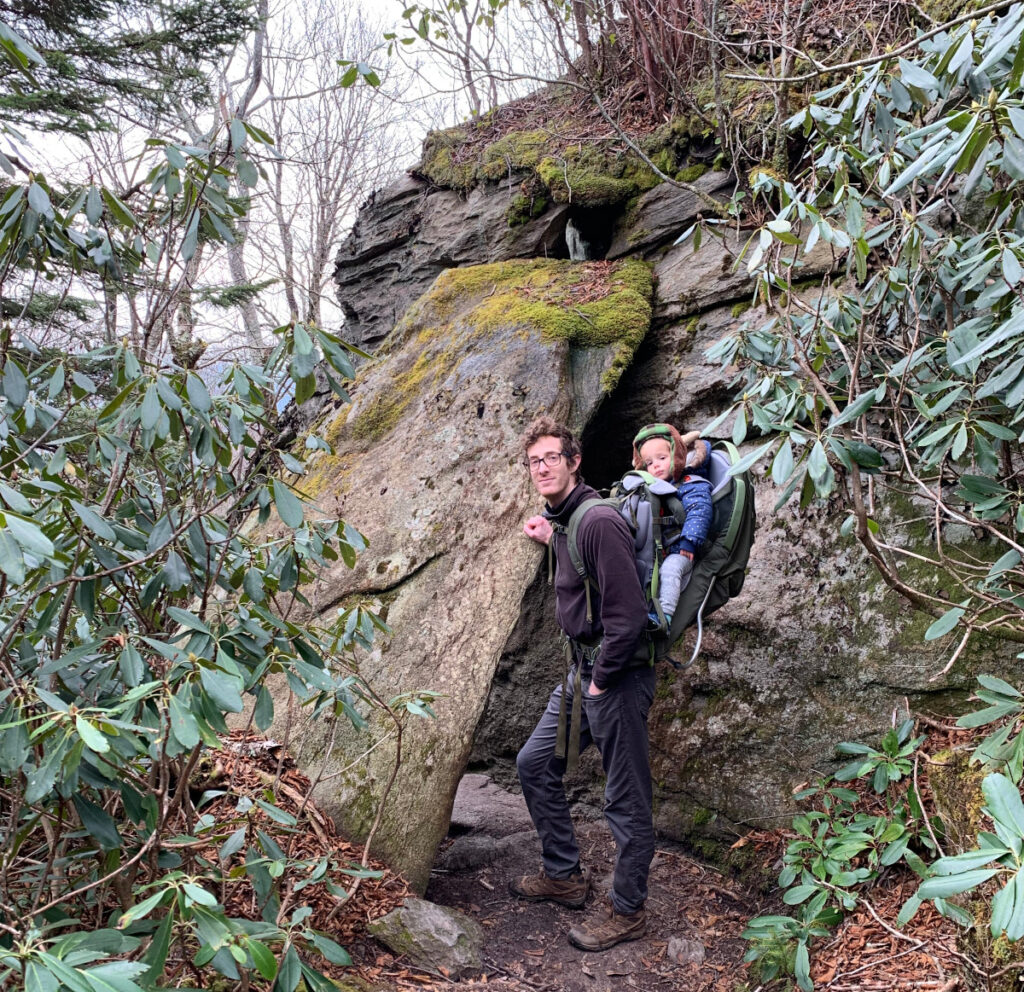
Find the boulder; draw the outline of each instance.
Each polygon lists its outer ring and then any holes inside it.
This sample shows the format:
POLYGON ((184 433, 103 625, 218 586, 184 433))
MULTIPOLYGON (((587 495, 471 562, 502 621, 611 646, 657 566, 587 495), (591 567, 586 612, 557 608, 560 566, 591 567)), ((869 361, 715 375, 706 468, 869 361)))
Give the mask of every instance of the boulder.
MULTIPOLYGON (((546 271, 597 273, 598 268, 539 260, 467 267, 491 251, 501 258, 542 252, 563 221, 546 215, 510 234, 480 187, 464 199, 411 181, 365 212, 338 265, 342 297, 360 285, 367 320, 385 299, 373 338, 438 269, 451 265, 401 322, 378 363, 360 372, 353 406, 323 428, 338 450, 315 470, 311 486, 371 538, 355 572, 339 568, 323 578, 316 600, 324 612, 359 595, 382 604, 395 636, 363 662, 362 670, 383 694, 428 687, 444 691, 436 723, 406 722, 402 749, 409 757, 383 815, 380 850, 421 884, 447 823, 456 784, 468 760, 506 787, 515 782, 514 758, 563 672, 551 597, 539 551, 523 543, 518 527, 533 503, 527 479, 516 464, 515 436, 535 413, 550 412, 582 430, 584 476, 600 489, 628 468, 632 437, 643 424, 666 420, 688 430, 709 424, 729 404, 734 371, 707 357, 707 349, 742 322, 766 319, 752 304, 754 286, 741 257, 748 232, 725 227, 721 237, 673 244, 698 210, 691 196, 661 186, 641 196, 614 227, 612 254, 641 254, 653 263, 656 289, 650 333, 638 345, 593 337, 590 317, 571 343, 549 329, 578 309, 570 292, 551 310, 546 271), (419 259, 405 272, 401 252, 409 250, 419 259)), ((757 479, 758 533, 743 594, 710 619, 698 663, 682 673, 664 667, 650 719, 657 826, 671 838, 721 845, 754 824, 775 824, 793 809, 792 789, 834 767, 834 745, 843 739, 875 741, 910 709, 947 713, 961 706, 977 671, 1006 672, 1015 652, 978 637, 945 674, 946 643, 921 639, 931 619, 911 612, 885 586, 828 504, 774 511, 777 492, 757 479)), ((350 834, 365 836, 391 766, 386 747, 363 756, 376 737, 348 742, 326 762, 320 796, 350 834)), ((877 492, 877 515, 898 541, 927 545, 929 522, 918 509, 877 492)), ((591 750, 568 789, 574 803, 600 809, 601 765, 591 750)), ((821 242, 808 254, 787 246, 804 279, 829 278, 840 260, 821 242)), ((331 735, 322 728, 309 736, 313 768, 331 735)), ((977 535, 951 529, 946 538, 970 548, 977 535)), ((721 176, 701 177, 709 194, 722 195, 721 176)), ((973 549, 981 561, 992 557, 980 544, 973 549)), ((621 319, 635 313, 632 305, 619 305, 621 319)), ((677 652, 687 659, 693 634, 677 652)))
MULTIPOLYGON (((887 589, 854 539, 840 536, 840 520, 825 505, 774 510, 778 492, 758 477, 755 481, 758 528, 743 593, 709 618, 700 659, 684 672, 663 664, 649 721, 658 830, 674 840, 714 844, 709 853, 754 824, 772 825, 794 811, 793 789, 837 766, 833 746, 844 739, 875 742, 909 711, 950 712, 966 697, 977 671, 1006 672, 1012 654, 995 642, 978 640, 948 673, 940 676, 949 646, 922 638, 932 618, 911 612, 887 589)), ((728 369, 706 358, 705 351, 739 321, 764 319, 764 313, 741 306, 718 306, 682 322, 658 325, 643 343, 617 389, 584 432, 582 470, 590 483, 603 488, 627 469, 632 436, 643 424, 666 420, 684 428, 700 428, 724 407, 731 377, 728 369)), ((522 612, 506 646, 476 738, 472 761, 503 785, 515 782, 514 756, 544 709, 549 689, 562 677, 552 597, 540 574, 525 595, 522 612)), ((602 785, 598 757, 590 751, 568 788, 576 804, 600 805, 602 785)), ((906 507, 880 501, 879 520, 899 528, 892 537, 924 546, 929 531, 926 518, 908 528, 906 507)), ((689 660, 695 635, 691 630, 673 654, 678 661, 689 660)), ((964 546, 978 539, 965 530, 946 535, 964 546)))
MULTIPOLYGON (((755 282, 746 269, 745 252, 750 233, 731 226, 717 229, 718 233, 704 235, 699 247, 695 249, 692 236, 682 244, 670 245, 658 259, 654 270, 658 288, 655 321, 657 325, 670 324, 714 308, 725 302, 751 300, 755 282)), ((831 245, 819 241, 806 256, 799 245, 784 248, 802 280, 818 279, 836 268, 841 257, 831 245)))
MULTIPOLYGON (((707 216, 711 213, 706 205, 695 192, 678 185, 663 183, 640 195, 636 202, 616 223, 607 257, 612 259, 630 256, 649 257, 652 252, 662 253, 676 238, 694 224, 699 215, 707 216)), ((729 172, 711 171, 697 178, 691 185, 712 198, 725 201, 735 185, 735 177, 729 172)))
POLYGON ((403 956, 414 966, 455 978, 479 973, 483 970, 482 953, 484 934, 479 924, 464 913, 421 899, 411 898, 398 908, 368 924, 368 932, 395 953, 403 956))
POLYGON ((510 226, 510 211, 519 192, 519 173, 498 184, 481 184, 466 195, 453 190, 436 188, 426 181, 408 174, 387 189, 375 193, 362 207, 354 227, 339 249, 334 274, 345 319, 345 335, 349 341, 363 346, 379 343, 392 329, 412 303, 428 290, 436 277, 445 269, 517 258, 565 256, 564 238, 569 208, 557 205, 537 217, 510 226))
MULTIPOLYGON (((522 466, 519 438, 528 422, 543 412, 581 429, 613 386, 649 327, 651 275, 644 262, 577 264, 537 259, 450 270, 410 309, 375 362, 362 367, 352 388, 353 400, 316 429, 335 446, 332 454, 312 459, 302 486, 331 515, 340 515, 367 537, 368 548, 350 570, 341 561, 304 592, 322 623, 331 623, 338 609, 360 603, 376 605, 394 632, 358 660, 360 672, 383 700, 424 689, 437 691, 436 720, 406 714, 399 701, 400 741, 395 721, 381 716, 360 732, 326 721, 292 722, 290 739, 300 741, 298 760, 318 771, 317 800, 349 836, 364 838, 384 801, 373 849, 423 891, 435 853, 447 830, 456 791, 497 663, 534 577, 543 549, 522 535, 522 522, 542 507, 522 466), (402 763, 392 783, 398 745, 402 763)), ((284 739, 287 721, 301 718, 283 711, 271 733, 284 739)))

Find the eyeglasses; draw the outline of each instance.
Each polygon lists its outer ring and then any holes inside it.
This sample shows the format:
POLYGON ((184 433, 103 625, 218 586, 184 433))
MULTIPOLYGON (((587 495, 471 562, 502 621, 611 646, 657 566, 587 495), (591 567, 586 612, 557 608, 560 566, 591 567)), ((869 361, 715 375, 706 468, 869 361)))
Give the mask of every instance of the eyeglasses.
POLYGON ((535 458, 524 459, 523 465, 528 468, 531 473, 538 471, 543 463, 550 467, 556 467, 562 458, 566 457, 563 452, 548 452, 544 456, 535 458))

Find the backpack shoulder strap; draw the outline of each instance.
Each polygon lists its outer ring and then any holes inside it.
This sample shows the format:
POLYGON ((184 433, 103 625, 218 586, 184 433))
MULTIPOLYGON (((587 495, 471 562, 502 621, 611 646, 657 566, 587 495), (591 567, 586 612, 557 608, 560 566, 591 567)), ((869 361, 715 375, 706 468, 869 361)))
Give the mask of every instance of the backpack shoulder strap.
MULTIPOLYGON (((733 477, 732 482, 734 494, 733 509, 723 541, 728 550, 732 552, 747 512, 747 501, 751 499, 749 475, 746 471, 733 477)), ((740 460, 739 450, 731 442, 723 441, 722 445, 725 449, 732 464, 737 464, 740 460)), ((752 527, 750 538, 752 541, 752 527)))
POLYGON ((594 507, 603 505, 616 506, 618 502, 613 498, 606 499, 589 499, 582 502, 573 512, 564 530, 567 541, 567 547, 571 563, 584 584, 586 600, 586 619, 588 623, 592 623, 591 588, 591 579, 587 572, 586 567, 579 550, 577 536, 580 525, 586 513, 594 507))
POLYGON ((564 530, 567 539, 567 543, 570 559, 577 574, 582 578, 587 578, 587 571, 578 547, 577 535, 581 523, 587 511, 594 507, 604 505, 615 506, 617 502, 613 499, 602 499, 598 498, 583 501, 572 514, 564 530))

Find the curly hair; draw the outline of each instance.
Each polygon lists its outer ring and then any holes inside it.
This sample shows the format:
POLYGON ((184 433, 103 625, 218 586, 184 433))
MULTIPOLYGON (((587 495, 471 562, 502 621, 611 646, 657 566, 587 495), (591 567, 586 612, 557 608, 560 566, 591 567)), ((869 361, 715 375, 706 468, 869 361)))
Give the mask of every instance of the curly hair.
MULTIPOLYGON (((521 437, 521 451, 523 458, 523 463, 527 464, 526 452, 543 437, 554 437, 560 442, 562 454, 570 461, 582 455, 582 450, 578 441, 569 428, 548 416, 542 415, 533 420, 521 437)), ((577 482, 582 482, 582 476, 578 469, 574 474, 577 482)))

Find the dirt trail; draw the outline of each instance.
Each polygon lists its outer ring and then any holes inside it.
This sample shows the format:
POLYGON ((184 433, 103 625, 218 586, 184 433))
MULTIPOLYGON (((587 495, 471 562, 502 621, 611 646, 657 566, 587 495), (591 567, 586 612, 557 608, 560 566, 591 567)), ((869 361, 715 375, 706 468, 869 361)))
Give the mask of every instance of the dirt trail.
MULTIPOLYGON (((762 987, 745 969, 742 958, 749 945, 740 936, 750 917, 786 909, 671 846, 660 844, 650 874, 647 936, 600 953, 583 953, 567 943, 566 932, 609 889, 615 844, 598 812, 578 806, 574 815, 583 863, 591 871, 595 889, 584 910, 571 910, 546 903, 522 903, 508 892, 509 880, 540 869, 539 844, 521 796, 504 791, 482 775, 466 775, 460 786, 448 837, 437 858, 426 895, 428 900, 463 911, 480 923, 488 937, 484 951, 485 973, 457 984, 443 976, 418 973, 371 942, 363 943, 355 957, 372 988, 400 992, 424 989, 452 992, 619 992, 725 992, 786 987, 785 980, 762 987)), ((897 927, 898 913, 920 881, 910 872, 893 869, 830 936, 816 943, 810 968, 816 992, 906 992, 910 989, 965 992, 973 986, 964 979, 957 927, 926 904, 908 925, 897 927)), ((758 844, 766 861, 775 861, 785 843, 782 835, 761 833, 747 839, 758 844)))
POLYGON ((440 853, 426 896, 432 901, 464 911, 482 924, 489 938, 485 951, 489 987, 556 992, 611 992, 624 988, 655 992, 732 992, 740 981, 745 942, 739 937, 746 921, 760 910, 757 897, 681 852, 660 845, 652 866, 648 904, 648 934, 643 938, 600 953, 583 953, 567 943, 566 932, 608 891, 614 860, 614 843, 602 819, 576 824, 584 864, 594 878, 594 890, 584 910, 571 910, 547 903, 523 903, 508 894, 508 880, 540 869, 539 846, 521 797, 502 791, 484 776, 468 775, 460 787, 448 841, 440 853))

